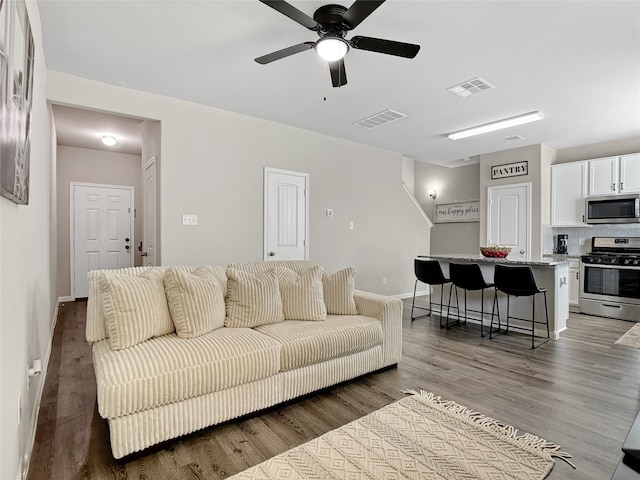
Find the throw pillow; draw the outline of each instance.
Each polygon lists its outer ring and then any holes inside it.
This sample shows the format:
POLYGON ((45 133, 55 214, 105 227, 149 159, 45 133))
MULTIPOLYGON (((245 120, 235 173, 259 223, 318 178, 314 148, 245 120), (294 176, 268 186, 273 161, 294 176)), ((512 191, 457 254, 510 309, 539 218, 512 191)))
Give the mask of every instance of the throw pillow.
POLYGON ((130 347, 153 337, 168 334, 174 331, 174 326, 171 319, 165 295, 162 270, 157 269, 150 269, 139 275, 131 275, 106 271, 100 272, 98 279, 109 338, 110 345, 113 350, 119 350, 130 347))
POLYGON ((355 288, 355 269, 349 267, 332 274, 325 272, 322 277, 324 292, 324 296, 327 313, 334 314, 357 315, 357 309, 353 296, 355 288))
POLYGON ((199 336, 224 326, 225 318, 225 305, 222 288, 212 267, 208 266, 199 266, 191 274, 174 267, 166 268, 164 275, 164 285, 169 308, 176 330, 177 335, 182 338, 191 338, 199 336))
POLYGON ((310 320, 314 321, 325 320, 327 313, 324 300, 322 279, 323 267, 318 265, 306 270, 300 275, 288 268, 282 267, 278 268, 278 274, 279 286, 282 299, 284 318, 287 320, 310 320))
POLYGON ((241 271, 234 268, 227 268, 226 271, 228 292, 227 297, 225 327, 247 328, 280 322, 284 320, 282 303, 278 285, 277 270, 272 269, 262 273, 256 274, 241 271))

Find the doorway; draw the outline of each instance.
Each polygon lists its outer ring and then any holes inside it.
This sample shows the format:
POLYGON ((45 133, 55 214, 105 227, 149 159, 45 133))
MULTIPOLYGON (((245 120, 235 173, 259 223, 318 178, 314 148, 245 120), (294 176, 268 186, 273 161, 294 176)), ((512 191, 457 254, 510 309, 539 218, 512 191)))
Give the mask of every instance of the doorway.
POLYGON ((70 254, 71 294, 73 299, 88 297, 88 288, 87 273, 91 270, 120 268, 133 266, 133 253, 134 237, 132 208, 134 197, 134 187, 87 184, 72 182, 70 186, 70 226, 71 250, 70 254))
POLYGON ((531 183, 507 185, 488 187, 487 245, 497 245, 510 247, 511 251, 508 258, 516 260, 530 260, 531 236, 531 183))
POLYGON ((309 230, 308 221, 308 195, 309 175, 305 173, 293 172, 265 167, 264 174, 264 260, 308 260, 309 256, 308 234, 309 230))

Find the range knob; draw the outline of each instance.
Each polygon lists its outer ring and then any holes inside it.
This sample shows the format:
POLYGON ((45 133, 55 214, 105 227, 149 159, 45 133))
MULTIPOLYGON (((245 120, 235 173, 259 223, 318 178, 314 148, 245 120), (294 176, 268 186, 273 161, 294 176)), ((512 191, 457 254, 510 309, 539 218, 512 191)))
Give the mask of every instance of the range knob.
POLYGON ((638 259, 634 259, 633 261, 633 265, 638 265, 640 264, 640 260, 638 259))
POLYGON ((614 256, 614 258, 611 258, 609 261, 610 264, 617 264, 618 262, 618 258, 617 260, 614 256))

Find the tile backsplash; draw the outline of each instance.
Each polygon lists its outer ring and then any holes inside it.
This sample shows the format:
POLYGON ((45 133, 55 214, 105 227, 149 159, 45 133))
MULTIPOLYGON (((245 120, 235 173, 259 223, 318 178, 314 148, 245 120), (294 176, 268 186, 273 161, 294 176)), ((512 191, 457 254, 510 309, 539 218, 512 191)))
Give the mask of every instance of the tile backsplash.
POLYGON ((557 227, 545 226, 543 229, 543 254, 555 253, 555 249, 557 245, 556 235, 560 234, 568 234, 568 255, 582 255, 588 253, 591 249, 591 241, 592 237, 640 237, 640 224, 604 224, 587 227, 557 227), (584 239, 584 245, 580 245, 580 238, 584 239))

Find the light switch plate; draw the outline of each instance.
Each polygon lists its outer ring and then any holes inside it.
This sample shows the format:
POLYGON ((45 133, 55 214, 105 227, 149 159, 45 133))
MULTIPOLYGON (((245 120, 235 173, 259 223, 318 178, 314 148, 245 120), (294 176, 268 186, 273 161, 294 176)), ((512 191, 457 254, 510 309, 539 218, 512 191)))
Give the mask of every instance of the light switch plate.
POLYGON ((182 225, 185 226, 197 226, 198 224, 198 216, 194 214, 183 214, 182 217, 182 225))

